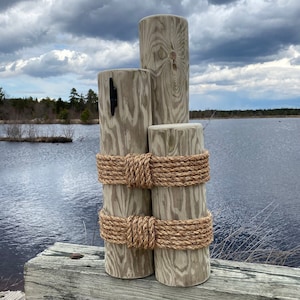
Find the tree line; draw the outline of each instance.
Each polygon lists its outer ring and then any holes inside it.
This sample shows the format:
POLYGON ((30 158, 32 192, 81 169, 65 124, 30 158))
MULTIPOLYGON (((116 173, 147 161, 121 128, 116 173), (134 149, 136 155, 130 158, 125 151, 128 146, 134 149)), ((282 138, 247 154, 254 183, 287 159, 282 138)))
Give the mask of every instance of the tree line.
MULTIPOLYGON (((15 120, 22 122, 27 122, 31 121, 45 123, 53 123, 58 121, 68 123, 73 119, 80 119, 82 123, 89 123, 98 118, 98 94, 91 89, 84 95, 77 92, 76 88, 71 88, 68 100, 56 99, 52 99, 48 97, 39 100, 31 97, 25 98, 7 98, 2 87, 0 87, 0 120, 4 121, 15 120)), ((300 109, 294 108, 279 108, 277 109, 264 109, 232 110, 194 110, 190 111, 190 119, 222 118, 272 117, 277 116, 300 116, 300 109)))
POLYGON ((279 108, 277 109, 260 109, 252 110, 254 109, 242 110, 203 110, 195 111, 197 110, 190 111, 190 119, 196 119, 219 118, 240 118, 263 117, 277 117, 300 116, 300 109, 294 108, 279 108))
POLYGON ((70 92, 69 98, 67 101, 60 98, 56 99, 52 99, 48 97, 41 99, 31 97, 25 98, 7 98, 3 89, 0 86, 0 120, 6 121, 13 120, 20 121, 18 122, 34 121, 38 123, 50 123, 60 121, 68 124, 73 119, 79 119, 84 123, 88 123, 94 119, 98 119, 98 94, 91 89, 84 95, 77 92, 76 88, 72 88, 70 92))

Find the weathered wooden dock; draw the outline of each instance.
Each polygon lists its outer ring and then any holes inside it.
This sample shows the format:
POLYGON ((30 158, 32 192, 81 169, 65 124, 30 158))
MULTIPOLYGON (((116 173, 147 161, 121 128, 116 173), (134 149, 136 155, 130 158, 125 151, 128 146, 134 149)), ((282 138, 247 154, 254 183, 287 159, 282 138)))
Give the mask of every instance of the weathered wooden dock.
POLYGON ((19 291, 4 291, 0 292, 0 299, 3 300, 25 300, 25 294, 23 292, 19 291))
POLYGON ((249 300, 260 299, 276 299, 293 300, 300 299, 300 268, 295 268, 219 260, 211 260, 211 274, 209 280, 203 284, 193 287, 183 288, 166 286, 156 281, 154 275, 141 279, 129 280, 113 278, 106 273, 104 267, 104 248, 100 247, 60 243, 56 243, 25 264, 25 292, 27 300, 38 299, 137 299, 204 299, 209 300, 220 299, 224 300, 245 299, 249 300), (78 259, 71 259, 72 255, 78 259))

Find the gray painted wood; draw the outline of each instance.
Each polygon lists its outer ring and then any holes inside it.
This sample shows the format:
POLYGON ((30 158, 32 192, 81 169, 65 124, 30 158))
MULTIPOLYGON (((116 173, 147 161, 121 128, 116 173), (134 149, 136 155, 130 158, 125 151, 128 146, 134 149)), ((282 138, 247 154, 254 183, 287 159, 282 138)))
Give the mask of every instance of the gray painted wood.
MULTIPOLYGON (((155 274, 156 278, 161 283, 171 286, 193 286, 202 283, 208 279, 210 271, 210 264, 209 247, 202 248, 204 249, 190 250, 154 249, 155 274)), ((153 216, 163 220, 178 220, 195 219, 203 217, 207 215, 205 183, 192 186, 184 187, 153 187, 151 192, 153 216)), ((148 130, 150 152, 157 156, 170 156, 199 154, 203 152, 204 148, 204 143, 202 125, 198 124, 180 123, 182 124, 169 124, 150 126, 148 130)))
POLYGON ((180 300, 184 299, 215 300, 265 300, 269 299, 286 300, 299 300, 300 290, 300 269, 268 265, 218 260, 211 260, 211 277, 203 284, 190 288, 171 287, 160 284, 153 275, 142 279, 128 280, 113 278, 105 272, 103 256, 105 248, 90 246, 57 243, 25 264, 25 292, 27 300, 56 299, 72 300, 77 299, 84 300, 101 299, 153 299, 161 299, 180 300), (68 258, 73 252, 84 254, 83 258, 76 260, 68 258))

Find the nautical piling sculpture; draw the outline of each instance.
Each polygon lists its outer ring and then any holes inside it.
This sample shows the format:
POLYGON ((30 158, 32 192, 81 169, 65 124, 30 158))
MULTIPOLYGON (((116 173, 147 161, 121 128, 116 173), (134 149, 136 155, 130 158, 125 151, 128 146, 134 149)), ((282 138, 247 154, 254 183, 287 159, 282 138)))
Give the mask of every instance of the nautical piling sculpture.
POLYGON ((99 212, 100 233, 105 242, 106 249, 105 266, 107 273, 117 278, 136 278, 148 276, 154 272, 154 265, 157 280, 164 284, 174 286, 191 286, 207 281, 210 272, 209 253, 208 245, 212 242, 212 218, 206 207, 205 184, 209 179, 208 152, 204 149, 202 126, 198 124, 188 124, 188 31, 187 21, 180 17, 169 15, 158 15, 142 19, 140 23, 140 36, 141 64, 144 69, 132 69, 105 71, 98 74, 99 96, 99 118, 101 129, 100 152, 97 156, 97 161, 99 181, 103 183, 103 209, 99 212))

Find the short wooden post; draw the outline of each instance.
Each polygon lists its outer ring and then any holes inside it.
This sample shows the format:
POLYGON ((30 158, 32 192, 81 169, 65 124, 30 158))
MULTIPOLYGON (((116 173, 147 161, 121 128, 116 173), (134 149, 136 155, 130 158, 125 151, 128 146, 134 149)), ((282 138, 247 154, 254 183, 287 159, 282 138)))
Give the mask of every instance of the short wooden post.
POLYGON ((151 71, 152 91, 153 124, 182 123, 188 122, 189 118, 189 58, 188 35, 188 22, 184 18, 172 15, 154 15, 141 20, 139 24, 140 52, 140 57, 141 67, 151 71))
MULTIPOLYGON (((164 284, 171 286, 192 286, 202 283, 208 279, 210 272, 209 247, 197 250, 154 249, 155 273, 157 280, 164 284)), ((179 220, 199 218, 206 216, 207 209, 206 204, 205 183, 187 187, 154 187, 152 190, 152 208, 154 217, 165 220, 179 220)), ((203 132, 201 124, 167 124, 161 125, 150 126, 148 131, 150 152, 157 156, 193 155, 202 153, 204 149, 203 132)))
MULTIPOLYGON (((151 107, 151 97, 150 93, 151 89, 150 75, 149 71, 140 69, 130 69, 126 70, 120 70, 106 71, 99 73, 98 77, 99 97, 99 116, 101 135, 100 149, 102 154, 116 155, 120 155, 124 156, 129 153, 144 153, 148 152, 147 134, 147 127, 152 124, 151 107), (117 90, 117 104, 113 116, 111 111, 110 94, 110 78, 112 78, 113 85, 117 90)), ((112 276, 120 278, 139 278, 147 276, 153 273, 153 251, 132 248, 128 249, 126 245, 121 245, 106 243, 106 253, 105 266, 106 272, 112 276)), ((126 217, 133 215, 151 215, 151 206, 150 191, 146 189, 141 189, 137 188, 131 189, 123 185, 103 185, 103 206, 108 214, 113 216, 126 217)))

